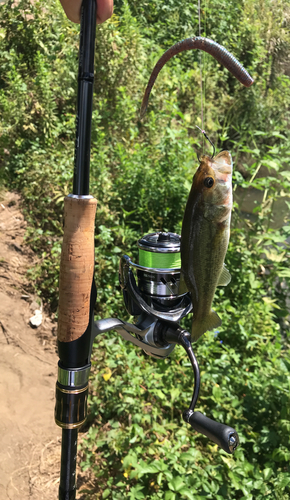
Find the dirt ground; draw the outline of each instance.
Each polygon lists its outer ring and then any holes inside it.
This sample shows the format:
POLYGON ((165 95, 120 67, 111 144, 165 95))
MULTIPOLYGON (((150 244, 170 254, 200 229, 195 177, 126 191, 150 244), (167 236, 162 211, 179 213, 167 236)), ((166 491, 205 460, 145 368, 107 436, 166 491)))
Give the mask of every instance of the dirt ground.
POLYGON ((26 280, 26 271, 36 260, 34 253, 23 243, 26 223, 20 209, 20 196, 15 193, 2 193, 0 197, 0 342, 1 346, 0 371, 0 500, 56 500, 58 496, 61 430, 54 424, 54 397, 58 358, 56 352, 56 322, 42 310, 42 324, 37 327, 30 326, 29 320, 41 306, 32 293, 32 288, 26 280))

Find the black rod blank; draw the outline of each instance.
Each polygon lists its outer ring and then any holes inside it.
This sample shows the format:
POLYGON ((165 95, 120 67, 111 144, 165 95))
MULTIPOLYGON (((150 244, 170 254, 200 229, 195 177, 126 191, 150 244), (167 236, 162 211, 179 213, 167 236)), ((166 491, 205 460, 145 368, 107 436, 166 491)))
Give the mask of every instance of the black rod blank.
POLYGON ((75 500, 76 494, 76 465, 77 447, 77 443, 78 429, 63 429, 62 432, 61 465, 60 477, 59 496, 59 500, 75 500))
POLYGON ((82 7, 80 37, 79 60, 78 89, 75 151, 73 189, 73 194, 78 195, 89 195, 90 156, 91 134, 92 112, 93 95, 94 71, 95 37, 96 31, 96 0, 83 0, 82 7))

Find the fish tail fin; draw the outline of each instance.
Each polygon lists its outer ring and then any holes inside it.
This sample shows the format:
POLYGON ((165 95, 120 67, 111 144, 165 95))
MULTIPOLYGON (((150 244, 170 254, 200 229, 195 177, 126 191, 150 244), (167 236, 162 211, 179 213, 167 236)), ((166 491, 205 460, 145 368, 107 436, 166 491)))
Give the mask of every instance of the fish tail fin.
POLYGON ((201 336, 204 333, 220 326, 222 323, 220 318, 216 312, 212 310, 208 315, 200 320, 201 319, 193 319, 192 326, 192 331, 191 338, 193 342, 197 341, 201 336))

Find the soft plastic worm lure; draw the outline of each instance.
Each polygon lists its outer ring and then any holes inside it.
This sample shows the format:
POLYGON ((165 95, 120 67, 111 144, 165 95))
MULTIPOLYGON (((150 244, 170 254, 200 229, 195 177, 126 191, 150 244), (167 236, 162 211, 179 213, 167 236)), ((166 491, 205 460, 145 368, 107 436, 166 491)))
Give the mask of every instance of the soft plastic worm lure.
POLYGON ((152 72, 147 86, 145 92, 140 111, 140 117, 142 118, 146 111, 151 90, 160 71, 167 61, 180 52, 193 49, 200 49, 210 54, 221 64, 230 71, 230 73, 238 79, 244 86, 249 87, 253 84, 254 80, 246 70, 234 56, 221 45, 208 38, 200 37, 191 37, 183 40, 174 45, 163 54, 155 66, 152 72))

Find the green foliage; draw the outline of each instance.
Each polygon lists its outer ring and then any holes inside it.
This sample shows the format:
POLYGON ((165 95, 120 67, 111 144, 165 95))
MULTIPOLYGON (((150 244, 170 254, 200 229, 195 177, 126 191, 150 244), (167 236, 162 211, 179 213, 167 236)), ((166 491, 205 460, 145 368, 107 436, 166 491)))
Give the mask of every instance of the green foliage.
MULTIPOLYGON (((91 381, 90 418, 94 423, 86 434, 83 445, 83 467, 95 471, 97 499, 107 494, 112 499, 130 498, 138 491, 139 498, 256 498, 261 499, 266 495, 270 498, 287 498, 290 478, 288 463, 289 451, 289 440, 285 436, 285 428, 290 425, 289 404, 289 356, 286 352, 287 345, 274 321, 271 304, 263 301, 260 295, 246 297, 237 311, 235 300, 241 301, 241 297, 252 288, 249 280, 240 278, 234 289, 243 284, 240 296, 220 301, 219 309, 223 314, 224 326, 217 337, 212 333, 207 333, 195 349, 201 369, 202 385, 198 409, 213 417, 236 428, 240 434, 241 446, 234 457, 229 457, 206 439, 186 427, 181 418, 182 410, 186 408, 190 400, 192 388, 192 373, 190 364, 181 348, 177 348, 169 360, 155 361, 141 354, 125 342, 114 337, 96 342, 93 360, 97 370, 91 381)), ((251 268, 251 262, 244 266, 246 274, 251 268)))
MULTIPOLYGON (((287 303, 290 275, 287 265, 289 230, 289 113, 290 91, 287 55, 289 51, 289 1, 213 0, 202 5, 202 35, 210 37, 230 49, 254 76, 256 84, 246 90, 208 55, 192 51, 174 58, 161 72, 154 87, 147 115, 141 124, 138 117, 142 94, 154 64, 165 49, 182 38, 198 33, 197 5, 183 1, 117 2, 113 18, 97 29, 96 73, 91 158, 91 192, 98 200, 96 223, 96 278, 98 291, 97 312, 98 317, 118 316, 126 320, 117 274, 120 255, 127 253, 137 260, 136 241, 142 234, 157 230, 180 231, 183 211, 202 143, 194 124, 201 125, 200 60, 203 68, 203 89, 205 98, 204 127, 218 147, 231 149, 235 164, 233 181, 235 197, 231 241, 226 260, 233 279, 228 287, 218 289, 214 307, 222 317, 223 325, 218 331, 205 334, 195 347, 201 370, 202 381, 199 409, 211 417, 236 427, 241 437, 241 447, 232 458, 182 423, 182 410, 188 407, 192 390, 192 374, 189 362, 180 348, 176 348, 171 358, 162 361, 149 358, 115 335, 96 342, 91 385, 89 427, 82 444, 82 466, 90 470, 95 478, 95 488, 82 495, 87 498, 172 500, 187 499, 288 499, 290 494, 289 331, 287 303), (242 214, 248 196, 258 199, 251 214, 242 214)), ((39 262, 29 273, 37 291, 57 310, 57 288, 62 232, 63 199, 71 190, 77 74, 78 27, 67 21, 57 0, 50 0, 46 3, 8 0, 0 9, 0 153, 1 177, 8 185, 21 191, 28 225, 27 241, 39 257, 39 262)), ((185 318, 182 325, 189 329, 191 318, 185 318)))

